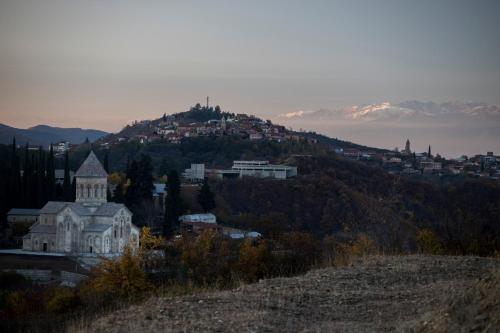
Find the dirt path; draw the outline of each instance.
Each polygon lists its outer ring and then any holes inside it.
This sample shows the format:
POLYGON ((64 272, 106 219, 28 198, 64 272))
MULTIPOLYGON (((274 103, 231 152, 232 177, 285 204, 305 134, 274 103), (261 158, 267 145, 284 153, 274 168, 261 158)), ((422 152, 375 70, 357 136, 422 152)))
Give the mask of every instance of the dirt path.
POLYGON ((481 277, 485 276, 493 270, 500 270, 500 260, 471 257, 396 256, 392 257, 374 257, 362 259, 350 267, 338 269, 331 268, 312 271, 304 276, 266 280, 234 290, 174 298, 153 298, 141 305, 118 311, 97 320, 91 326, 90 331, 95 332, 325 332, 353 332, 414 331, 413 327, 420 327, 422 318, 432 312, 442 310, 451 300, 461 295, 481 277))

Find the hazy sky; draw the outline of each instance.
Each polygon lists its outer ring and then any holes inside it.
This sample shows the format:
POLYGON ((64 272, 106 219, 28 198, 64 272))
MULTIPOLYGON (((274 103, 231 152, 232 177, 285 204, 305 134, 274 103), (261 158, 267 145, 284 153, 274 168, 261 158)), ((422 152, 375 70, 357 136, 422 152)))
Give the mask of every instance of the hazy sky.
POLYGON ((231 111, 271 117, 281 113, 385 101, 430 100, 438 102, 452 100, 472 100, 500 105, 500 1, 461 0, 327 1, 140 1, 0 0, 0 122, 19 128, 44 123, 53 125, 87 127, 115 131, 131 120, 156 118, 162 114, 182 111, 209 95, 212 101, 231 111))

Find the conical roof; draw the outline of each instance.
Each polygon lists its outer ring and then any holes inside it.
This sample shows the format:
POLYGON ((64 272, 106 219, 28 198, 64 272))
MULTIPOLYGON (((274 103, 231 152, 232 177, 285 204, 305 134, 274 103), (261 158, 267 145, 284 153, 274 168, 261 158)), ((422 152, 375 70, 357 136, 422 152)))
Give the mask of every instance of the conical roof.
POLYGON ((87 158, 80 167, 76 173, 74 177, 107 177, 107 173, 92 150, 87 158))

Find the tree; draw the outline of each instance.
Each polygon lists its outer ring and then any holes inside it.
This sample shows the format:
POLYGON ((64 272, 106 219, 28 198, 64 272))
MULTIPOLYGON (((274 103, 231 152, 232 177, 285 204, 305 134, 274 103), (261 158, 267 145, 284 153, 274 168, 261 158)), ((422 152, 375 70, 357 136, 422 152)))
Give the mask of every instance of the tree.
POLYGON ((431 153, 431 145, 429 145, 428 150, 428 157, 430 158, 432 156, 431 153))
POLYGON ((143 224, 148 213, 148 208, 152 202, 153 177, 152 172, 153 169, 151 159, 148 155, 142 154, 139 162, 133 160, 128 170, 127 177, 130 184, 127 189, 125 197, 125 202, 126 204, 134 214, 134 223, 141 225, 143 224))
POLYGON ((106 172, 109 174, 109 157, 107 152, 106 151, 104 158, 103 166, 106 172))
POLYGON ((45 192, 46 184, 46 170, 45 153, 40 145, 38 153, 38 159, 37 182, 37 207, 42 207, 46 203, 47 199, 46 190, 45 192))
POLYGON ((180 194, 180 180, 177 171, 173 170, 169 172, 167 183, 167 195, 165 203, 165 217, 163 227, 163 234, 165 238, 172 235, 174 229, 177 228, 179 221, 179 217, 183 210, 183 205, 182 200, 180 194))
POLYGON ((64 168, 63 192, 63 197, 64 201, 71 201, 72 197, 72 186, 70 177, 69 162, 69 158, 67 150, 65 153, 64 168))
POLYGON ((14 207, 19 205, 21 200, 21 184, 20 167, 19 158, 17 154, 17 149, 15 137, 13 139, 11 154, 10 171, 10 178, 9 176, 10 183, 8 195, 9 203, 9 207, 14 207))
POLYGON ((50 147, 49 154, 47 161, 46 179, 47 181, 47 196, 48 200, 52 200, 55 199, 55 190, 56 186, 55 179, 55 171, 54 156, 53 147, 51 143, 50 147))
POLYGON ((215 209, 216 206, 215 201, 215 196, 213 192, 211 190, 207 180, 205 180, 200 190, 197 198, 199 203, 204 211, 205 212, 215 209))
POLYGON ((113 202, 119 203, 123 203, 125 199, 124 194, 123 185, 124 184, 120 183, 116 186, 113 197, 113 202))
POLYGON ((22 196, 22 205, 25 207, 31 207, 30 196, 31 189, 32 169, 30 162, 29 151, 29 145, 30 144, 26 143, 25 148, 24 165, 22 179, 22 189, 23 187, 22 196))

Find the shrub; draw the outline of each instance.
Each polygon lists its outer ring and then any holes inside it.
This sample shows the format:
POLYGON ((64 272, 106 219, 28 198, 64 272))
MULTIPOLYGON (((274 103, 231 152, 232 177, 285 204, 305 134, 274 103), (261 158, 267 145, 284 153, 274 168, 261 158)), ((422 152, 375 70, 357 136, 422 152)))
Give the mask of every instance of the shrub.
POLYGON ((377 254, 379 251, 379 249, 375 242, 371 239, 365 234, 360 234, 351 246, 351 254, 357 256, 362 256, 366 255, 377 254))
POLYGON ((422 229, 417 232, 416 239, 417 244, 418 248, 421 253, 429 254, 433 254, 435 255, 443 253, 443 248, 440 242, 432 230, 428 229, 422 229))
POLYGON ((9 271, 7 272, 1 272, 0 275, 0 283, 1 289, 6 290, 11 290, 18 289, 30 284, 30 281, 24 277, 24 276, 13 271, 9 271))
POLYGON ((150 285, 146 278, 145 274, 141 267, 141 261, 139 256, 133 253, 130 247, 126 247, 121 257, 115 260, 106 260, 102 262, 94 268, 89 279, 85 281, 81 288, 81 295, 85 300, 90 301, 94 298, 100 299, 113 297, 128 298, 139 295, 150 287, 150 285))
POLYGON ((273 263, 271 253, 269 250, 268 243, 262 239, 256 243, 250 239, 245 239, 241 245, 239 252, 239 259, 237 265, 237 269, 241 278, 247 282, 253 282, 265 277, 269 274, 273 263))
POLYGON ((79 299, 76 293, 72 290, 68 288, 56 288, 53 293, 52 297, 47 301, 46 307, 49 312, 58 313, 63 313, 71 311, 80 304, 79 299))

